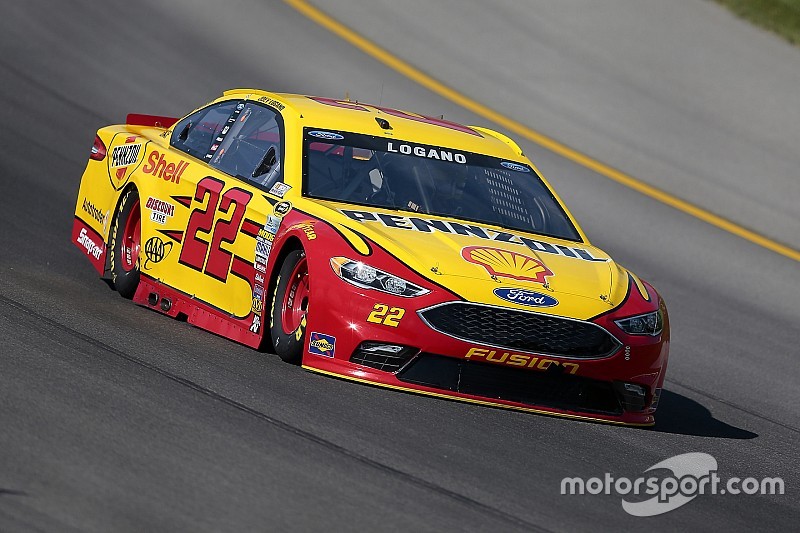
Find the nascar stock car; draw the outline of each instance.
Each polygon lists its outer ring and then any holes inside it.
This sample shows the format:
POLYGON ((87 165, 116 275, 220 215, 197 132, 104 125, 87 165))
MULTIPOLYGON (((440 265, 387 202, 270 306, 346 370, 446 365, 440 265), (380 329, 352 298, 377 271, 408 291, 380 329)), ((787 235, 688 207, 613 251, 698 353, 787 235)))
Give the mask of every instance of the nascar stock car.
POLYGON ((101 276, 110 276, 117 291, 134 302, 258 349, 270 351, 309 370, 374 385, 477 403, 588 420, 635 425, 652 425, 667 365, 670 328, 664 303, 656 290, 592 245, 567 209, 515 142, 497 131, 351 101, 241 89, 233 90, 181 119, 148 115, 128 115, 126 123, 98 130, 78 195, 72 239, 101 276))

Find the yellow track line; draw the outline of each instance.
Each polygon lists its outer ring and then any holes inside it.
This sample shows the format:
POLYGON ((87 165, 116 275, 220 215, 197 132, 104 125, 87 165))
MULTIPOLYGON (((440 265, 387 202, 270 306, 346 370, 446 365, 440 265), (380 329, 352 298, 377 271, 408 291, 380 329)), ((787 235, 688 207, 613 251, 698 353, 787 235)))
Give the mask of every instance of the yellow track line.
POLYGON ((753 243, 796 261, 800 261, 800 252, 794 249, 744 227, 626 174, 577 151, 489 108, 445 85, 424 73, 343 25, 304 0, 285 0, 286 3, 302 14, 394 70, 441 96, 470 111, 559 155, 640 193, 753 243))

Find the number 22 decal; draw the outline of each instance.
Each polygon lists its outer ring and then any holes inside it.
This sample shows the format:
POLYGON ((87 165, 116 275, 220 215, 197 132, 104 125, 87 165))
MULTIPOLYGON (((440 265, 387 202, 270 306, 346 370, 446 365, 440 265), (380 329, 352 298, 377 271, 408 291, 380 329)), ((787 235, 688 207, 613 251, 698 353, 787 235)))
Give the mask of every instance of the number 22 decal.
POLYGON ((386 325, 392 327, 397 327, 400 321, 403 317, 405 313, 405 309, 397 307, 390 307, 384 304, 375 304, 373 310, 369 315, 367 319, 367 322, 386 325))
POLYGON ((231 266, 232 254, 220 246, 224 242, 230 244, 234 242, 245 214, 247 205, 253 196, 250 192, 236 187, 230 189, 220 196, 225 183, 213 177, 206 177, 199 181, 194 196, 194 201, 201 202, 208 196, 207 207, 195 209, 190 215, 179 259, 179 263, 204 273, 220 281, 226 281, 231 266), (211 233, 211 243, 198 239, 198 232, 211 233), (217 210, 227 215, 232 208, 233 212, 229 221, 216 217, 217 210))

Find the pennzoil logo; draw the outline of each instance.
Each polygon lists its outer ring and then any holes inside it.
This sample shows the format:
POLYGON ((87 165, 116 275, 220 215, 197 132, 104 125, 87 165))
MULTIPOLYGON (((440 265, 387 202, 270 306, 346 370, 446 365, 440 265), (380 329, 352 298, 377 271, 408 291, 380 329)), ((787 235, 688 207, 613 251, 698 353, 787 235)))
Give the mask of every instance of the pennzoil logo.
POLYGON ((546 371, 552 366, 562 366, 565 373, 574 374, 579 370, 579 365, 575 363, 564 362, 532 355, 515 353, 474 347, 469 349, 465 356, 466 359, 482 359, 487 362, 512 366, 529 368, 542 371, 546 371))
POLYGON ((134 141, 138 140, 136 135, 126 137, 125 143, 114 147, 111 152, 111 157, 108 159, 109 171, 117 180, 122 181, 126 179, 129 174, 129 169, 136 166, 140 162, 140 158, 143 154, 142 148, 144 143, 134 141))
POLYGON ((524 281, 530 281, 542 284, 546 284, 546 277, 555 275, 540 260, 515 252, 496 248, 480 246, 470 246, 462 249, 462 257, 468 262, 482 266, 492 277, 501 277, 524 281))
POLYGON ((172 248, 173 244, 171 241, 166 243, 160 238, 155 236, 147 240, 144 247, 145 256, 146 258, 143 267, 146 270, 151 268, 151 263, 155 264, 159 263, 168 256, 172 248))

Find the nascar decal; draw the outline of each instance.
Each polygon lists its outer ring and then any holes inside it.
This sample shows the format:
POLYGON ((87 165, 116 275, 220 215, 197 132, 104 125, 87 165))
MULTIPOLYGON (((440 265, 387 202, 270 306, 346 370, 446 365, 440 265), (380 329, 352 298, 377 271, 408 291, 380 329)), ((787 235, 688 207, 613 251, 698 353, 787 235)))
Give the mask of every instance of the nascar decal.
POLYGON ((608 258, 595 258, 587 249, 572 246, 556 245, 507 232, 497 231, 473 224, 464 224, 442 220, 417 217, 412 217, 372 212, 340 209, 341 213, 353 220, 360 222, 377 222, 386 227, 391 228, 428 233, 437 231, 450 234, 468 235, 483 239, 526 246, 535 252, 546 253, 595 262, 609 262, 608 258))
POLYGON ((479 359, 493 363, 527 368, 544 371, 553 366, 559 366, 563 367, 564 371, 574 375, 579 370, 579 365, 575 363, 561 362, 556 360, 544 358, 527 354, 522 354, 474 347, 469 349, 465 356, 466 359, 479 359))
POLYGON ((312 332, 310 337, 309 346, 309 353, 324 357, 333 358, 335 353, 335 344, 336 340, 334 336, 316 332, 312 332))
POLYGON ((461 255, 468 262, 482 266, 492 277, 503 277, 523 281, 528 281, 546 284, 546 277, 553 276, 553 272, 537 259, 515 252, 495 248, 480 246, 470 246, 462 249, 461 255))
POLYGON ((161 225, 165 225, 168 217, 170 218, 174 215, 175 205, 157 198, 149 197, 146 203, 145 208, 151 211, 150 220, 161 225))
POLYGON ((536 307, 552 307, 558 305, 558 300, 548 295, 523 289, 511 288, 496 288, 493 292, 497 297, 507 301, 521 305, 536 307))

